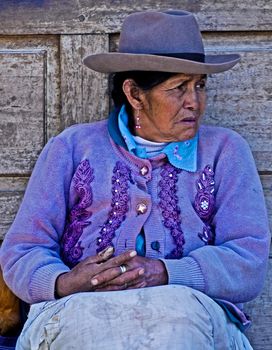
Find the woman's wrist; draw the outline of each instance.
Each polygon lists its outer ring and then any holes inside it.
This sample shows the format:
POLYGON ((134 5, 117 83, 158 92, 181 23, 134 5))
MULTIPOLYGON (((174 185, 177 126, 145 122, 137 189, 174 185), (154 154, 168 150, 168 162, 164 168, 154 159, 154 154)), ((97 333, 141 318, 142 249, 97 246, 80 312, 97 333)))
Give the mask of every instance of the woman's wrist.
POLYGON ((161 279, 161 285, 165 285, 168 284, 168 275, 167 270, 164 263, 160 260, 157 260, 159 268, 161 279))
POLYGON ((66 281, 67 276, 64 275, 67 275, 67 272, 60 274, 57 278, 55 283, 55 287, 54 292, 55 299, 59 299, 69 294, 68 292, 67 294, 65 279, 66 281))

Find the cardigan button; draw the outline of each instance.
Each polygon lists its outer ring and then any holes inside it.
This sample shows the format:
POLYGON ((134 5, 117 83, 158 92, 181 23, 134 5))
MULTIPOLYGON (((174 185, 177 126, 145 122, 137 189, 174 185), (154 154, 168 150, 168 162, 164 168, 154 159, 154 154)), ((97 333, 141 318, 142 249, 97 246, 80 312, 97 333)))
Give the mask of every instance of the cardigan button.
POLYGON ((143 166, 140 170, 140 174, 143 176, 147 175, 149 171, 148 167, 147 166, 143 166))
POLYGON ((139 203, 138 205, 137 203, 136 210, 138 214, 144 214, 146 213, 148 208, 146 204, 144 203, 139 203))
POLYGON ((159 251, 160 247, 160 245, 159 241, 155 241, 151 242, 151 248, 156 251, 159 251))
POLYGON ((102 237, 97 237, 96 242, 98 246, 102 241, 102 237))

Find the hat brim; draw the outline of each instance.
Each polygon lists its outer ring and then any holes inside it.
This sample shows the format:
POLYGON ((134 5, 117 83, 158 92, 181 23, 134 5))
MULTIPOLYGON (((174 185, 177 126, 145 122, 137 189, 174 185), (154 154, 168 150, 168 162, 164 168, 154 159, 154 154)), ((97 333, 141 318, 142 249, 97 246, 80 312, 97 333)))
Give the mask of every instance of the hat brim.
POLYGON ((219 73, 227 70, 231 68, 240 61, 240 57, 238 54, 218 55, 205 55, 205 63, 183 59, 149 54, 142 54, 120 53, 114 53, 103 53, 86 56, 83 60, 84 65, 93 70, 103 73, 109 73, 127 71, 154 71, 178 73, 197 74, 204 74, 219 73))

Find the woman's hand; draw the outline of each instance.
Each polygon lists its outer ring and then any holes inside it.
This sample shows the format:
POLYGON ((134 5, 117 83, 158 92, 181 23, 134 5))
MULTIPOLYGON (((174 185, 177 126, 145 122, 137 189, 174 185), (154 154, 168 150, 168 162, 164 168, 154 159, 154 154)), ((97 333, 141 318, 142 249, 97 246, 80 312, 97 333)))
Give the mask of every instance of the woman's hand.
POLYGON ((168 283, 168 275, 165 266, 162 261, 144 257, 139 256, 135 256, 122 265, 126 266, 126 271, 117 277, 109 281, 104 280, 102 274, 96 275, 93 281, 97 286, 96 291, 103 291, 122 290, 127 289, 142 288, 150 286, 164 285, 168 283), (139 273, 134 273, 137 271, 139 273))
MULTIPOLYGON (((74 293, 81 292, 94 291, 101 283, 108 284, 119 276, 121 277, 122 272, 120 266, 123 265, 129 266, 130 261, 136 256, 136 251, 127 251, 116 257, 112 257, 114 250, 111 246, 95 256, 89 257, 79 263, 70 271, 59 276, 56 281, 56 293, 60 298, 74 293)), ((137 280, 142 272, 143 274, 142 268, 139 263, 139 266, 135 266, 133 270, 129 274, 131 280, 137 280)))

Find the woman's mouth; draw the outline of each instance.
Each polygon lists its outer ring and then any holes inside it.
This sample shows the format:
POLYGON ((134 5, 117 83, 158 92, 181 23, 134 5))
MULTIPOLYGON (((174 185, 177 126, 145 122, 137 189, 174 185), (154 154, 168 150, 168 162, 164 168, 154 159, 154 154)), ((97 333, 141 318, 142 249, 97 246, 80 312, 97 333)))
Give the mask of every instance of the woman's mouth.
POLYGON ((177 122, 178 124, 181 123, 191 123, 189 124, 195 123, 197 122, 197 118, 195 117, 188 117, 184 118, 180 120, 177 122))
POLYGON ((190 118, 186 118, 181 121, 185 122, 195 122, 196 120, 196 118, 192 118, 194 117, 190 118))

